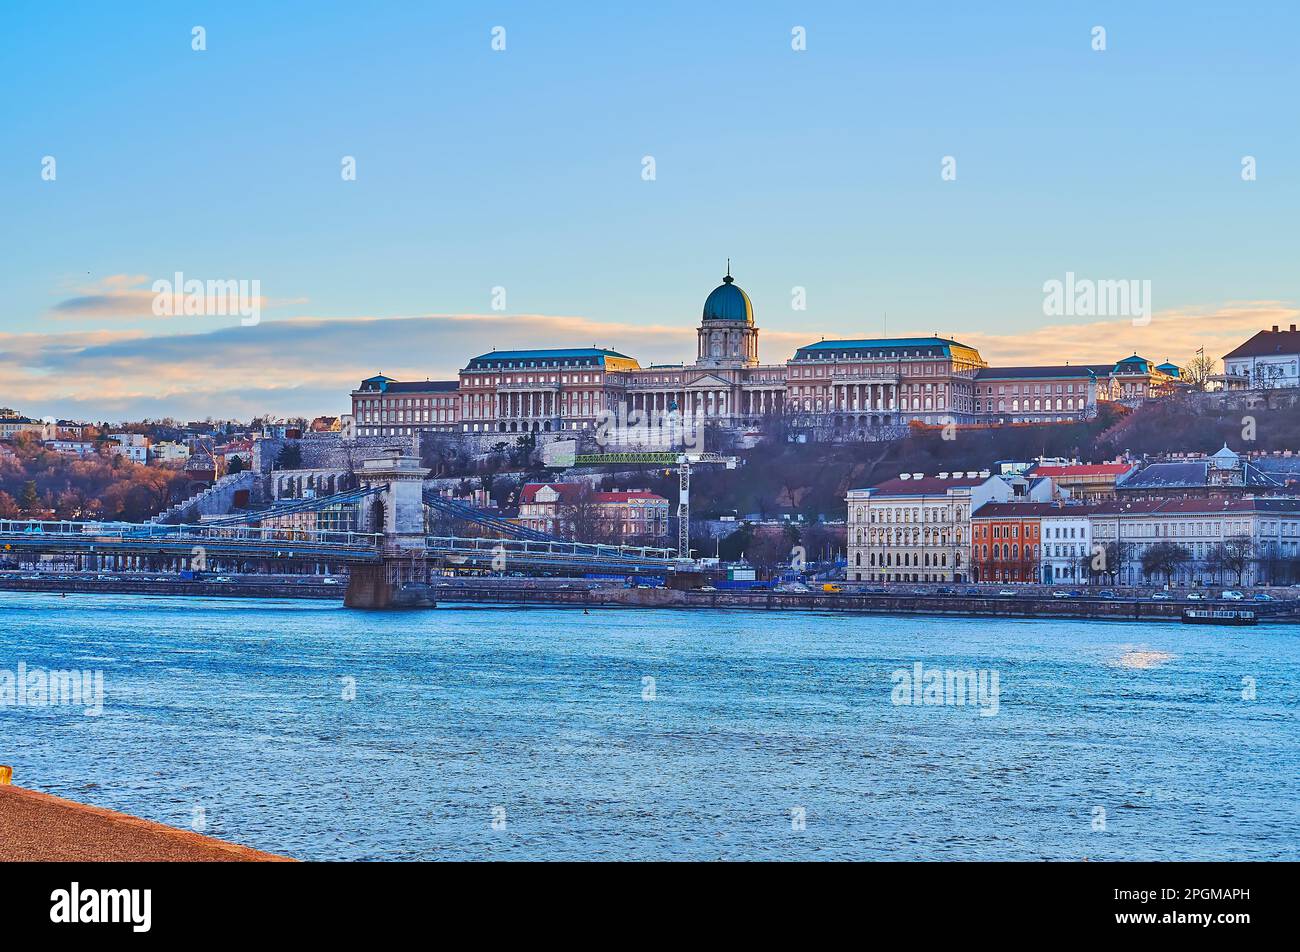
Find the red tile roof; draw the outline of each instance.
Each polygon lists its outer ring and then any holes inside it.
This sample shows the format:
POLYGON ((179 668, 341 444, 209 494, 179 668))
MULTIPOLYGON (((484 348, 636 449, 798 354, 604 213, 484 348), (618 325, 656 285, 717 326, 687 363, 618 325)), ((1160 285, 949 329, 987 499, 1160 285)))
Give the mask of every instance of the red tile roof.
POLYGON ((1251 498, 1232 497, 1147 499, 1120 502, 1110 502, 1093 506, 1093 515, 1110 516, 1129 514, 1215 514, 1223 512, 1268 512, 1300 514, 1300 500, 1292 497, 1257 497, 1251 498))
POLYGON ((1110 463, 1100 464, 1037 465, 1031 471, 1032 475, 1056 478, 1073 476, 1077 477, 1114 475, 1118 476, 1128 472, 1136 467, 1137 463, 1110 463))
POLYGON ((552 483, 525 484, 521 490, 520 503, 530 504, 534 502, 538 491, 548 487, 557 492, 561 501, 570 502, 576 498, 584 484, 556 482, 552 483))
POLYGON ((976 519, 1000 519, 1035 518, 1047 516, 1074 517, 1084 517, 1098 509, 1096 505, 1057 505, 1050 503, 1018 502, 989 502, 978 508, 971 516, 976 519))

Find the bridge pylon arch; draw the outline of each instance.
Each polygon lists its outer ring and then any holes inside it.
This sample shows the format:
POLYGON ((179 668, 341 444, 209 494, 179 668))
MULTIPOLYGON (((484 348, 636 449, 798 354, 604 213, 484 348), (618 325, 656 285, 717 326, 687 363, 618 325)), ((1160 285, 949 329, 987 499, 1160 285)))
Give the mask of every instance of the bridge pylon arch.
POLYGON ((385 547, 404 549, 423 549, 425 545, 425 529, 423 495, 423 481, 431 470, 422 466, 419 458, 405 453, 402 449, 395 448, 384 451, 382 456, 363 460, 357 475, 362 488, 386 488, 378 497, 379 505, 367 506, 364 512, 367 524, 382 518, 383 525, 367 525, 365 530, 383 534, 385 547))

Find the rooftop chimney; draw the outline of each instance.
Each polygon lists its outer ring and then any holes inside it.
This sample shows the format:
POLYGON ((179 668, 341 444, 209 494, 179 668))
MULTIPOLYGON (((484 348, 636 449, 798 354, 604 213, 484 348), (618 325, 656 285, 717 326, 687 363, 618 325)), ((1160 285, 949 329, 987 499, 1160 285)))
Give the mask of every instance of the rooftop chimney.
POLYGON ((1289 328, 1290 332, 1296 332, 1297 327, 1295 324, 1291 324, 1289 328))
POLYGON ((1274 333, 1278 333, 1279 331, 1279 326, 1277 325, 1273 325, 1272 328, 1272 332, 1274 333))

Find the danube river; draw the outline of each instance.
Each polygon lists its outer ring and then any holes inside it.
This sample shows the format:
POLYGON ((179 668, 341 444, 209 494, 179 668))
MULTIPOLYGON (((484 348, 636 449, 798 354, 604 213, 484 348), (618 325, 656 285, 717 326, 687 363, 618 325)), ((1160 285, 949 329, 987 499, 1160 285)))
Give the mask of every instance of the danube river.
POLYGON ((14 783, 304 859, 927 859, 976 860, 1300 859, 1300 629, 1276 625, 1245 629, 1106 623, 655 610, 571 610, 449 607, 414 613, 363 613, 318 602, 3 594, 0 598, 0 681, 19 667, 103 672, 103 711, 96 717, 75 706, 0 705, 0 762, 14 766, 14 783))

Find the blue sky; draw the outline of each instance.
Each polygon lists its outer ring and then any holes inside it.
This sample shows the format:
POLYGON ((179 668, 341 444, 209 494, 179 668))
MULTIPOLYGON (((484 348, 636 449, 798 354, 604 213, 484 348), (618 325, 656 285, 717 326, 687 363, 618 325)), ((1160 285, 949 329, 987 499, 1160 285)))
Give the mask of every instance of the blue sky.
POLYGON ((882 334, 939 332, 976 343, 991 362, 1112 359, 1137 349, 1183 361, 1200 344, 1212 350, 1295 315, 1300 167, 1295 116, 1297 11, 1293 4, 1055 3, 966 4, 760 3, 553 4, 305 3, 8 4, 0 15, 0 59, 9 78, 0 94, 0 209, 5 225, 0 267, 0 406, 91 416, 341 412, 349 384, 372 372, 443 377, 491 347, 601 343, 649 361, 690 359, 701 303, 731 257, 736 278, 754 300, 764 361, 781 361, 808 339, 882 334), (1043 316, 1043 283, 1066 274, 1151 280, 1157 319, 1149 329, 1043 316), (267 305, 258 328, 224 317, 157 319, 141 306, 150 283, 180 270, 190 277, 259 279, 267 305), (342 156, 356 156, 357 181, 341 180, 342 156), (791 27, 806 27, 807 51, 791 50, 791 27), (1244 155, 1257 158, 1258 180, 1241 181, 1244 155), (807 288, 807 311, 790 308, 792 287, 807 288), (507 289, 505 314, 490 310, 494 286, 507 289), (491 50, 491 28, 506 27, 506 51, 491 50), (205 27, 207 50, 191 50, 192 26, 205 27), (956 181, 939 177, 945 155, 956 157, 956 181), (1107 50, 1091 49, 1093 26, 1105 26, 1107 50), (45 155, 58 161, 55 181, 40 178, 45 155), (642 180, 642 156, 655 157, 656 180, 642 180))

